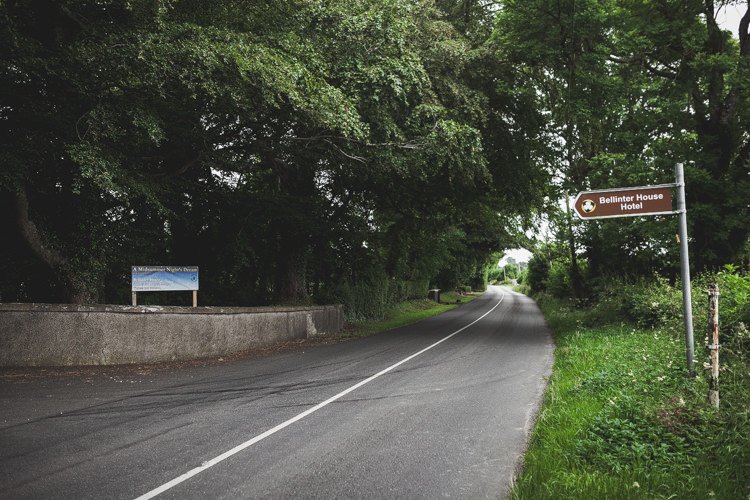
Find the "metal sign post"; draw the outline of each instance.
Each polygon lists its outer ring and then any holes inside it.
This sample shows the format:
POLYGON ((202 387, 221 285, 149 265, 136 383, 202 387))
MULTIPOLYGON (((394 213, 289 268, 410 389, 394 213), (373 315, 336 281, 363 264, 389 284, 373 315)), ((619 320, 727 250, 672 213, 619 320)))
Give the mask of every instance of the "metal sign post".
POLYGON ((685 197, 685 190, 684 171, 682 162, 675 165, 675 175, 677 191, 677 208, 676 213, 678 214, 679 224, 680 260, 683 297, 683 315, 685 331, 686 353, 686 357, 689 376, 694 376, 694 345, 691 288, 688 249, 687 220, 687 213, 685 197))
POLYGON ((574 205, 574 209, 579 218, 583 220, 642 216, 651 215, 665 215, 678 214, 681 274, 683 297, 683 312, 685 332, 687 365, 689 375, 694 377, 694 346, 691 289, 689 265, 684 173, 682 162, 675 165, 675 183, 650 186, 641 186, 598 190, 578 193, 574 205), (677 210, 672 210, 672 199, 671 192, 675 187, 677 192, 677 210))

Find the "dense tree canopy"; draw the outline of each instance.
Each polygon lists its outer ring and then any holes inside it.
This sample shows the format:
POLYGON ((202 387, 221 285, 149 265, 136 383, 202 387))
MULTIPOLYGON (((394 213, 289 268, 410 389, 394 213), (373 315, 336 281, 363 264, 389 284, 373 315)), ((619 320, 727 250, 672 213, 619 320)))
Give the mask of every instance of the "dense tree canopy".
POLYGON ((0 5, 2 164, 0 172, 2 300, 125 302, 131 264, 200 265, 203 303, 235 305, 344 300, 356 313, 371 314, 367 304, 423 294, 428 285, 450 287, 477 279, 492 253, 521 241, 533 218, 546 208, 567 245, 573 286, 581 288, 584 255, 590 272, 629 262, 625 271, 642 273, 672 265, 673 229, 663 220, 577 224, 557 204, 579 189, 669 181, 674 161, 687 162, 692 231, 698 267, 714 266, 746 257, 750 216, 747 205, 750 108, 748 69, 750 50, 747 14, 736 40, 712 21, 717 2, 698 0, 504 0, 357 0, 256 2, 176 0, 9 0, 0 5))
POLYGON ((113 1, 10 1, 3 4, 0 36, 4 49, 2 71, 3 170, 0 179, 4 206, 3 299, 17 300, 123 301, 127 296, 130 264, 200 265, 204 302, 228 304, 344 300, 358 287, 370 287, 387 294, 423 293, 429 281, 444 287, 467 281, 482 268, 488 255, 515 240, 519 225, 538 203, 545 174, 532 160, 526 140, 538 140, 521 125, 537 119, 532 95, 512 92, 496 82, 512 79, 512 69, 497 61, 485 43, 491 32, 493 12, 481 9, 468 18, 452 15, 453 3, 387 1, 279 2, 113 1))
MULTIPOLYGON (((557 194, 551 195, 550 220, 558 230, 558 241, 568 247, 566 261, 574 294, 583 294, 582 273, 587 272, 593 278, 609 274, 641 275, 666 271, 674 275, 678 267, 675 218, 644 218, 578 223, 568 210, 559 210, 557 200, 566 200, 580 190, 674 182, 673 166, 678 162, 685 162, 692 257, 696 272, 730 263, 738 264, 748 257, 750 165, 750 72, 750 18, 747 1, 725 2, 707 0, 671 1, 572 0, 568 1, 528 0, 506 1, 497 21, 494 44, 527 74, 540 95, 548 118, 549 147, 539 154, 554 176, 557 194), (744 12, 736 37, 718 27, 715 17, 719 8, 733 3, 744 12), (583 256, 586 264, 576 262, 583 256)), ((545 251, 539 250, 537 259, 543 259, 545 251)))

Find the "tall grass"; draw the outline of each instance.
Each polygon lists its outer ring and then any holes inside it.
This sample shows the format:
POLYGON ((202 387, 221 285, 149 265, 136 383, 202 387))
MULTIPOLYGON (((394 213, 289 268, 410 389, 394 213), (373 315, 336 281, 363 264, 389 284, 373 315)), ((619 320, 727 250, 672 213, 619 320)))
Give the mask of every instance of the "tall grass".
MULTIPOLYGON (((539 302, 555 336, 557 348, 554 370, 521 473, 511 495, 516 499, 557 498, 697 498, 750 499, 750 372, 743 313, 747 305, 735 290, 744 290, 746 282, 729 284, 723 276, 727 321, 722 352, 721 407, 717 412, 706 403, 707 379, 699 365, 695 379, 686 377, 685 347, 679 323, 679 311, 672 310, 680 295, 665 283, 657 283, 651 290, 618 288, 594 307, 579 309, 562 300, 544 297, 539 302), (641 296, 622 297, 628 293, 641 296)), ((701 362, 707 357, 701 335, 696 335, 696 358, 701 362)), ((706 314, 699 308, 696 316, 697 332, 701 332, 699 319, 706 314)))

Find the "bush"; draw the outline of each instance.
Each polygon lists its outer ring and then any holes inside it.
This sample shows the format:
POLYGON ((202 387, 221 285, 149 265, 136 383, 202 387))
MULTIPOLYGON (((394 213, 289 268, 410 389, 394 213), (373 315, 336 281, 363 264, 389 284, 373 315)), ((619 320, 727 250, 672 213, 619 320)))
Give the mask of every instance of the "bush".
POLYGON ((635 284, 623 285, 622 302, 624 311, 628 319, 645 328, 665 327, 674 330, 682 329, 682 296, 681 285, 671 286, 664 277, 655 276, 651 279, 641 281, 635 284))
MULTIPOLYGON (((643 278, 633 283, 619 278, 599 280, 594 293, 596 303, 588 319, 598 324, 624 322, 632 322, 643 328, 665 328, 674 332, 681 332, 683 328, 682 287, 679 281, 673 285, 664 277, 656 276, 647 279, 643 278)), ((720 328, 725 340, 740 350, 748 350, 750 346, 748 331, 750 323, 750 276, 739 275, 736 269, 730 266, 718 274, 704 274, 697 277, 692 281, 692 293, 695 339, 702 337, 707 319, 707 290, 710 283, 718 283, 720 291, 720 328)))
POLYGON ((369 319, 382 319, 390 306, 400 302, 412 299, 421 299, 426 297, 429 284, 427 280, 398 280, 382 275, 380 276, 370 276, 354 284, 344 283, 337 287, 335 294, 336 301, 343 303, 346 318, 350 321, 355 321, 369 319))
POLYGON ((517 282, 518 284, 522 284, 525 283, 527 276, 527 271, 525 270, 519 274, 517 278, 517 282))
POLYGON ((743 276, 738 273, 736 267, 732 266, 726 266, 725 270, 719 273, 717 277, 720 293, 720 307, 721 315, 720 322, 731 331, 735 332, 750 325, 750 276, 747 275, 743 276))
POLYGON ((487 283, 483 278, 483 276, 474 276, 469 282, 470 284, 469 291, 473 290, 480 291, 485 291, 487 283))
POLYGON ((720 293, 719 307, 720 315, 719 319, 722 341, 726 353, 735 355, 744 359, 750 354, 750 332, 748 328, 750 324, 750 275, 740 275, 735 267, 731 266, 727 267, 715 277, 720 293))
POLYGON ((546 289, 549 293, 558 298, 572 297, 573 293, 567 262, 559 260, 555 260, 550 263, 546 285, 546 289))
POLYGON ((490 268, 487 273, 487 280, 490 282, 497 281, 501 280, 500 279, 503 275, 503 270, 500 268, 495 266, 495 267, 490 268))
POLYGON ((526 280, 532 293, 537 293, 545 291, 547 286, 547 281, 549 274, 549 265, 545 256, 539 253, 535 253, 529 261, 527 271, 527 278, 526 280))

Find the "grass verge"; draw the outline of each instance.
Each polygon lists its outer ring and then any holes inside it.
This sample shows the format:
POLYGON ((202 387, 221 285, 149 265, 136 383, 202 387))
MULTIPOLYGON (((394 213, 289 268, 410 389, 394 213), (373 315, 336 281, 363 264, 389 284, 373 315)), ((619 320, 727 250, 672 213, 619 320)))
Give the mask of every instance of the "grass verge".
MULTIPOLYGON (((563 302, 547 299, 539 303, 555 336, 557 348, 553 372, 525 460, 524 468, 511 494, 514 499, 562 498, 612 499, 627 498, 693 498, 750 499, 750 366, 746 352, 734 353, 722 350, 721 407, 717 412, 706 403, 707 386, 705 374, 698 368, 698 378, 688 379, 684 363, 684 341, 680 335, 663 329, 641 329, 625 324, 594 326, 590 311, 573 309, 563 302)), ((702 361, 704 352, 697 345, 696 356, 702 361)))
POLYGON ((445 312, 472 300, 482 293, 474 293, 466 295, 460 295, 454 292, 442 293, 440 304, 428 299, 411 300, 399 303, 389 308, 384 318, 379 320, 369 320, 350 323, 346 329, 346 334, 351 336, 362 337, 419 321, 426 318, 445 312))

